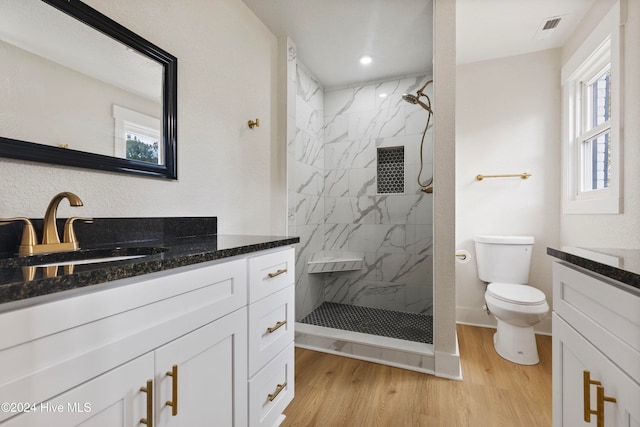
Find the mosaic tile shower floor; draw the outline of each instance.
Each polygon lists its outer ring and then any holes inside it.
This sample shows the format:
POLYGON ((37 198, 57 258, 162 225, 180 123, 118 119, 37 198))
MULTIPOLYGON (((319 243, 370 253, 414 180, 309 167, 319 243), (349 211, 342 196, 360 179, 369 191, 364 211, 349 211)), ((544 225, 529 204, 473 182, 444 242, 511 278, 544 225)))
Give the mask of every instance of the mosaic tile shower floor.
POLYGON ((433 344, 433 318, 429 315, 402 312, 380 309, 325 302, 304 318, 301 323, 375 335, 429 344, 433 344))

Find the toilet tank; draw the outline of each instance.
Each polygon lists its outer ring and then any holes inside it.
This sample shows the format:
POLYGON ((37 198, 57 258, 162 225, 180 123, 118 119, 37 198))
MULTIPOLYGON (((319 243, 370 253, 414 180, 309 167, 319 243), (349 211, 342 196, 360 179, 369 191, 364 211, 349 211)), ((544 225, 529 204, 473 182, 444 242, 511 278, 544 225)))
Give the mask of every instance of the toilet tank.
POLYGON ((532 250, 533 245, 535 241, 533 236, 511 236, 479 235, 474 238, 476 252, 478 276, 482 281, 490 283, 494 282, 520 284, 527 284, 529 273, 532 250))

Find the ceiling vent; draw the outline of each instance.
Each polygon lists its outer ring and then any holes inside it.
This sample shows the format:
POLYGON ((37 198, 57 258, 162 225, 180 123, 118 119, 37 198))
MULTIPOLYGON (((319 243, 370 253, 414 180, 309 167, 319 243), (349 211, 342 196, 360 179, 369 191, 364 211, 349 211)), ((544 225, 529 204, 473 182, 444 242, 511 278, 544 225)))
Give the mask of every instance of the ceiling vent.
POLYGON ((558 25, 561 19, 562 18, 553 18, 546 21, 542 29, 543 31, 546 30, 550 30, 555 29, 558 25))
POLYGON ((537 40, 542 40, 547 39, 551 36, 554 31, 558 26, 563 16, 556 16, 550 17, 545 19, 539 26, 535 34, 534 39, 537 40))

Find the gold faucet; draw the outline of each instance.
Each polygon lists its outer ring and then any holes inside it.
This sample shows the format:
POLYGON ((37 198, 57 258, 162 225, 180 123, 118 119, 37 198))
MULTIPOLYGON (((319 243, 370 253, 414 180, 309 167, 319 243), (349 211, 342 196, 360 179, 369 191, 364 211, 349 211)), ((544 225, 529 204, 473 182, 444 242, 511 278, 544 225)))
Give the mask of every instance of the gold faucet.
POLYGON ((37 244, 37 236, 33 225, 29 219, 24 217, 20 217, 4 219, 0 219, 0 223, 15 221, 24 221, 24 225, 22 237, 18 252, 20 256, 24 256, 43 253, 71 251, 79 250, 79 243, 76 237, 73 226, 74 221, 78 220, 89 223, 93 222, 92 218, 70 217, 65 223, 63 236, 63 240, 61 243, 56 222, 57 208, 62 199, 67 198, 71 206, 83 206, 81 199, 76 195, 70 192, 61 192, 52 198, 45 213, 43 228, 42 244, 37 244))

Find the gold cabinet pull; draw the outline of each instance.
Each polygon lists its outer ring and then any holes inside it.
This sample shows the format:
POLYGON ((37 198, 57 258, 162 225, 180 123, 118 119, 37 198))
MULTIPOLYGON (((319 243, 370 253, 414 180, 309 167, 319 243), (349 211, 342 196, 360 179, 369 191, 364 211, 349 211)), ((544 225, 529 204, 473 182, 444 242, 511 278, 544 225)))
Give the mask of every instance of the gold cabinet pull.
POLYGON ((153 427, 153 380, 147 380, 146 386, 140 388, 140 391, 146 393, 146 418, 141 418, 139 422, 148 426, 149 427, 153 427))
POLYGON ((281 321, 277 322, 275 326, 267 328, 268 333, 272 333, 278 329, 286 324, 288 322, 285 320, 283 321, 281 321))
POLYGON ((591 419, 591 415, 596 415, 597 427, 604 427, 604 405, 605 401, 616 403, 616 398, 605 396, 604 393, 604 387, 602 386, 600 381, 592 380, 589 371, 583 371, 583 394, 584 404, 583 408, 584 416, 584 421, 590 423, 591 419), (590 391, 591 385, 596 385, 596 400, 597 406, 596 410, 591 410, 591 395, 590 391))
POLYGON ((276 390, 273 394, 268 394, 268 399, 269 401, 273 401, 287 385, 287 382, 282 383, 284 384, 278 384, 276 390))
POLYGON ((273 278, 282 274, 286 273, 289 270, 285 269, 280 269, 273 273, 268 273, 268 277, 271 278, 273 278))
POLYGON ((166 405, 172 407, 172 416, 177 416, 178 412, 178 365, 173 364, 171 371, 166 372, 166 376, 172 377, 172 399, 167 401, 166 400, 166 405))

